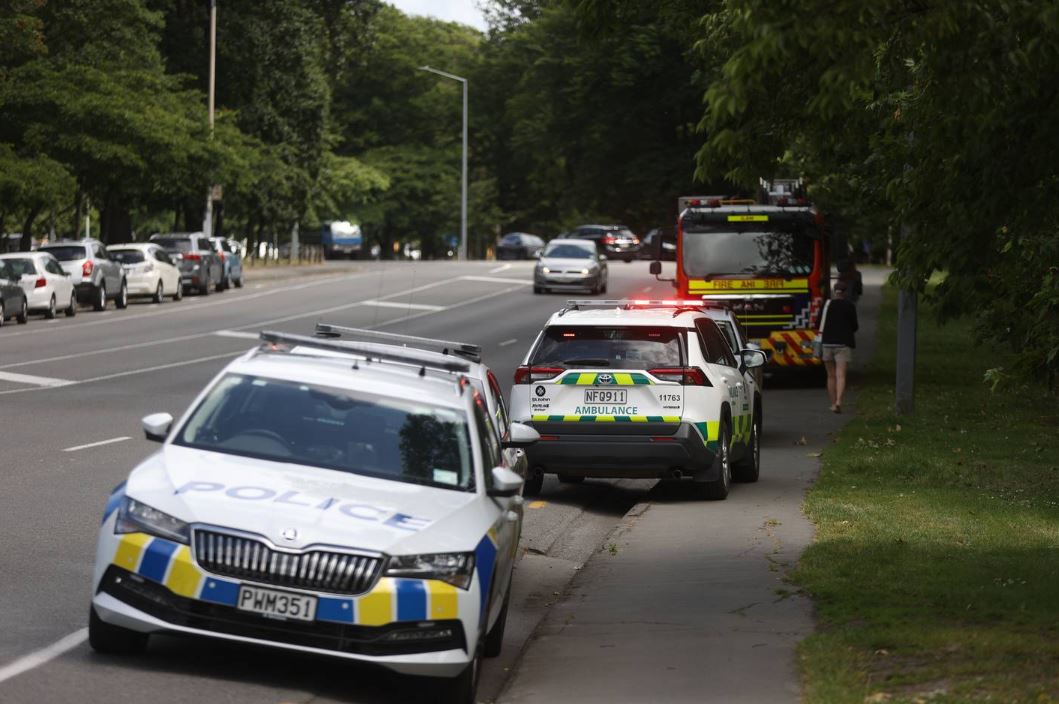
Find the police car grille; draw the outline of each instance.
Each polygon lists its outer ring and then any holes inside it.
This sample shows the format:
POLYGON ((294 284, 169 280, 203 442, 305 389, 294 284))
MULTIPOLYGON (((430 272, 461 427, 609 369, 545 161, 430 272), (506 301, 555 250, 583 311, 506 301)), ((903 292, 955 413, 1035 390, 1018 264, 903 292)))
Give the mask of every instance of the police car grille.
POLYGON ((204 569, 214 574, 251 580, 267 584, 345 594, 358 594, 368 591, 373 585, 382 566, 381 557, 316 550, 294 553, 274 550, 263 542, 255 539, 215 532, 198 530, 194 535, 196 561, 204 569))

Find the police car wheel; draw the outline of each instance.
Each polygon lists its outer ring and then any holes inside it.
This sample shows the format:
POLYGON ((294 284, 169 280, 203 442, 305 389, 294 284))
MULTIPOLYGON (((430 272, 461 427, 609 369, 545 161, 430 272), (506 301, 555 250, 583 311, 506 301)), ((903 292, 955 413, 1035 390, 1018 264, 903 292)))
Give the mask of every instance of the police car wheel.
POLYGON ((732 480, 732 474, 730 454, 731 444, 731 433, 728 420, 724 417, 720 424, 718 436, 718 448, 715 458, 715 465, 718 471, 717 479, 705 483, 702 487, 705 498, 712 500, 723 500, 727 498, 732 480))
POLYGON ((506 593, 501 611, 496 622, 490 630, 487 635, 484 642, 484 657, 491 658, 499 656, 501 652, 505 630, 511 591, 510 582, 506 593))
POLYGON ((542 294, 544 291, 544 287, 534 285, 533 290, 534 294, 542 294))
POLYGON ((751 428, 750 441, 746 447, 744 456, 733 468, 733 477, 736 481, 750 483, 758 481, 760 469, 760 421, 755 414, 751 428))
POLYGON ((92 649, 99 653, 110 654, 133 654, 142 653, 146 648, 149 639, 149 635, 106 623, 98 616, 94 608, 90 608, 89 629, 89 642, 92 649))
POLYGON ((537 469, 532 469, 523 486, 523 496, 528 496, 530 497, 539 495, 543 487, 544 475, 544 471, 537 469))
POLYGON ((558 474, 558 479, 560 483, 573 484, 578 484, 582 483, 586 478, 582 475, 558 474))
POLYGON ((467 666, 462 673, 448 682, 448 687, 442 688, 441 701, 447 704, 476 704, 476 697, 480 675, 482 655, 483 649, 480 644, 476 651, 474 659, 467 666))

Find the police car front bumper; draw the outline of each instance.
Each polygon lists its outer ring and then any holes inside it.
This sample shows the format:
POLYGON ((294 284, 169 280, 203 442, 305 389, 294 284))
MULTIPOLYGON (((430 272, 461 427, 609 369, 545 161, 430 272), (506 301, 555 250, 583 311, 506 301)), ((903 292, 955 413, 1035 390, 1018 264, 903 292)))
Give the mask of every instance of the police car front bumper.
POLYGON ((530 466, 548 472, 565 473, 598 478, 661 478, 692 477, 699 481, 710 481, 717 478, 714 449, 709 446, 697 428, 692 423, 645 423, 563 422, 535 421, 529 423, 543 438, 526 450, 530 466))
POLYGON ((177 596, 161 585, 112 565, 106 572, 92 603, 99 617, 107 623, 143 633, 159 633, 208 637, 354 660, 382 666, 402 674, 450 677, 461 673, 469 662, 463 626, 460 620, 443 620, 420 623, 394 623, 381 626, 360 626, 332 623, 309 623, 268 619, 229 607, 177 596))

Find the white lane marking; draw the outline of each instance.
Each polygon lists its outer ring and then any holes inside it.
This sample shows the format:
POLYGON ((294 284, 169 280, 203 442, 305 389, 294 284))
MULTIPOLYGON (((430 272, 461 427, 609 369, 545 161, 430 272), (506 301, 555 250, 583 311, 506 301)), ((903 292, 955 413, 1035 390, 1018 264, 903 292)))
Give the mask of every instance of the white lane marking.
POLYGON ((0 682, 3 682, 27 671, 43 665, 85 642, 88 636, 88 628, 83 628, 64 637, 52 644, 22 657, 0 668, 0 682))
POLYGON ((504 264, 488 271, 489 274, 493 274, 508 270, 513 266, 510 264, 504 264))
POLYGON ((503 341, 498 344, 499 347, 505 347, 513 344, 517 342, 517 338, 513 338, 508 340, 503 341))
POLYGON ((0 380, 46 387, 56 387, 69 385, 76 382, 68 380, 9 372, 0 372, 0 380))
POLYGON ((360 303, 365 306, 373 306, 402 309, 433 311, 440 311, 445 309, 445 306, 411 303, 403 303, 394 301, 374 300, 367 300, 360 303))
POLYGON ((72 452, 113 444, 132 439, 128 436, 123 436, 109 439, 81 445, 70 447, 63 450, 65 452, 72 452))
POLYGON ((201 302, 198 307, 179 306, 166 306, 164 310, 127 314, 117 317, 99 319, 105 313, 95 313, 91 322, 71 323, 55 328, 46 328, 34 327, 30 329, 16 332, 5 332, 4 339, 25 335, 46 333, 61 330, 65 331, 82 328, 148 318, 156 318, 160 316, 192 311, 197 314, 204 307, 209 308, 236 304, 297 289, 339 283, 353 279, 368 276, 370 272, 324 277, 309 283, 305 283, 292 287, 277 287, 254 293, 240 294, 233 293, 219 300, 212 299, 207 303, 203 297, 184 298, 183 302, 201 302))
MULTIPOLYGON (((235 352, 231 352, 149 367, 130 370, 78 380, 70 383, 66 386, 81 385, 85 384, 164 370, 235 357, 246 353, 246 349, 235 352)), ((58 387, 40 387, 38 388, 29 388, 0 391, 0 395, 5 395, 42 390, 46 388, 60 388, 58 387)))
POLYGON ((523 285, 532 285, 534 281, 530 280, 496 277, 467 275, 459 277, 460 280, 493 283, 508 283, 506 284, 517 283, 523 285))
POLYGON ((220 330, 213 333, 214 336, 242 339, 253 339, 255 340, 259 338, 258 334, 253 332, 232 330, 220 330))

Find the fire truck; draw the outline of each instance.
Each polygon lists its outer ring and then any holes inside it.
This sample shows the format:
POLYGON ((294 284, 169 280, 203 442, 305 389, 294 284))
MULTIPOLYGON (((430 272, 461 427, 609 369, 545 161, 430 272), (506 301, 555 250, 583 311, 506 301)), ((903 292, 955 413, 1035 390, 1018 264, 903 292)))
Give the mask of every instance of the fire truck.
MULTIPOLYGON (((688 196, 678 200, 676 277, 673 281, 679 298, 693 298, 731 309, 745 328, 746 337, 768 353, 771 368, 792 369, 819 367, 822 361, 813 354, 813 344, 823 304, 830 296, 830 237, 821 214, 803 197, 800 180, 762 181, 758 199, 737 199, 719 196, 688 196)), ((651 262, 651 272, 657 276, 661 273, 661 262, 651 262)))

